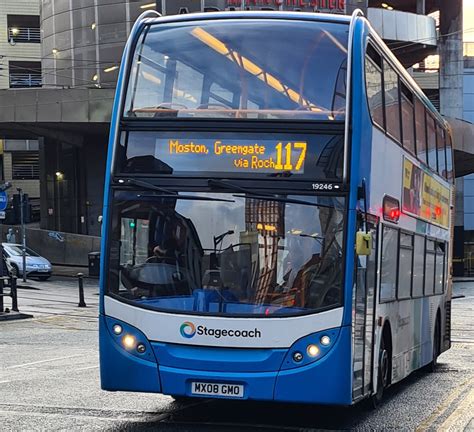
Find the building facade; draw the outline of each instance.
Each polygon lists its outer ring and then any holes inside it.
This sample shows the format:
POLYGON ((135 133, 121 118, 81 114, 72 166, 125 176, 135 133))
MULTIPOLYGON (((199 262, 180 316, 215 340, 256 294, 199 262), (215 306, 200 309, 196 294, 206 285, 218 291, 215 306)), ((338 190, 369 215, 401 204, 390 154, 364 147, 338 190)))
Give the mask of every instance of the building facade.
MULTIPOLYGON (((39 0, 0 0, 0 89, 13 89, 38 88, 42 86, 40 16, 40 7, 39 0)), ((3 139, 0 135, 0 181, 10 181, 13 185, 10 196, 15 195, 19 187, 29 196, 33 211, 33 217, 28 219, 39 218, 40 195, 39 178, 39 145, 36 139, 21 139, 21 136, 16 139, 3 139)), ((12 208, 7 214, 7 222, 15 222, 15 213, 12 208)))
MULTIPOLYGON (((459 191, 458 205, 462 205, 462 218, 459 222, 462 224, 463 244, 463 262, 462 268, 464 276, 474 276, 474 174, 464 176, 462 187, 459 191)), ((474 125, 474 42, 464 43, 464 63, 463 86, 463 119, 468 122, 474 125)))
POLYGON ((41 49, 39 0, 0 0, 0 89, 31 87, 41 87, 41 49))

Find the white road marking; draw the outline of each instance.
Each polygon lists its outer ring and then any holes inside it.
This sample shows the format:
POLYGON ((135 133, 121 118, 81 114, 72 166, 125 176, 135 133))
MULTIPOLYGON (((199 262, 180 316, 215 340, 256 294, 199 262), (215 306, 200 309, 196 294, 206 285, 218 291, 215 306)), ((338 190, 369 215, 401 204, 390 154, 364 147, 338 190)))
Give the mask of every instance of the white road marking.
POLYGON ((75 371, 79 371, 91 369, 100 367, 98 366, 100 365, 93 365, 95 366, 91 366, 82 368, 75 369, 75 371))
POLYGON ((72 358, 79 357, 86 355, 87 354, 78 354, 76 355, 67 356, 43 360, 22 364, 10 366, 9 366, 4 369, 10 369, 19 368, 32 365, 50 362, 60 360, 72 358))

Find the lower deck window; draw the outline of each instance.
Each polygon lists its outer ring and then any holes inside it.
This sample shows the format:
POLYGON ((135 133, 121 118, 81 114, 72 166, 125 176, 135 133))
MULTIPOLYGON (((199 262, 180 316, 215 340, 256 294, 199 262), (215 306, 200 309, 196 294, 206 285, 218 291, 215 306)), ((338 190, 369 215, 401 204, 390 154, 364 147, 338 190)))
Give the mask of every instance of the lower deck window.
POLYGON ((394 300, 396 297, 397 269, 398 247, 398 230, 385 226, 383 228, 382 251, 381 277, 380 298, 381 302, 386 301, 394 300))

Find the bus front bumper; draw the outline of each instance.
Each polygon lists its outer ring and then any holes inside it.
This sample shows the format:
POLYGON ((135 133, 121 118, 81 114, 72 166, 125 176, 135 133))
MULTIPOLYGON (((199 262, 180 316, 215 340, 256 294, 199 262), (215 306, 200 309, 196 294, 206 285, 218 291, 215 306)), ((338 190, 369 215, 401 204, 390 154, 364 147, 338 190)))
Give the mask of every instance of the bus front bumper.
MULTIPOLYGON (((349 326, 337 329, 338 337, 329 351, 320 359, 296 367, 288 360, 292 350, 228 349, 182 346, 147 342, 147 356, 139 355, 135 352, 124 349, 120 344, 122 340, 111 333, 105 317, 101 317, 100 347, 101 367, 101 381, 103 390, 122 391, 155 392, 176 396, 203 397, 195 392, 195 383, 220 384, 239 386, 244 389, 238 399, 324 404, 347 405, 352 404, 351 383, 351 335, 349 326)), ((237 396, 215 395, 205 395, 204 397, 224 398, 234 398, 237 396)), ((140 339, 139 331, 136 339, 140 339)))

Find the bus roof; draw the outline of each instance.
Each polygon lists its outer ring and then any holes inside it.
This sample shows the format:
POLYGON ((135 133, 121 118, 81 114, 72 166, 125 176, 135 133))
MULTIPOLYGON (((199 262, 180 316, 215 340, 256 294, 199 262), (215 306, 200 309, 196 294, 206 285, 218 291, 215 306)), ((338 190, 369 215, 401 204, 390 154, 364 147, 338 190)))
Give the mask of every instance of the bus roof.
POLYGON ((345 15, 328 14, 322 13, 297 12, 279 11, 225 11, 223 12, 214 12, 196 13, 172 15, 155 18, 146 18, 143 22, 147 24, 157 24, 167 22, 184 22, 202 20, 235 19, 273 19, 296 20, 302 20, 320 22, 328 22, 345 24, 349 25, 351 21, 351 16, 345 15))

